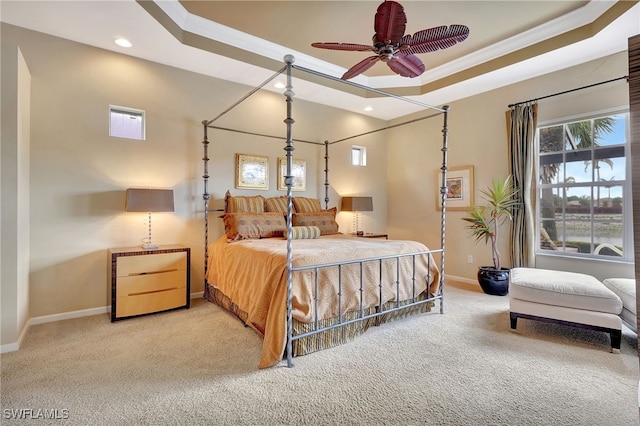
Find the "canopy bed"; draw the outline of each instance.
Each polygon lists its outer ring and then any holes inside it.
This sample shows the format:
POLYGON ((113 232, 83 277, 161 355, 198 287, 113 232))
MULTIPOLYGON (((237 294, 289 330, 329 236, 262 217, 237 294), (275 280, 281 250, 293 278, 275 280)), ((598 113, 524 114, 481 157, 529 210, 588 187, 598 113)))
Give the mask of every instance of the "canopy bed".
POLYGON ((448 107, 439 108, 340 79, 295 65, 293 56, 287 54, 284 67, 214 119, 203 121, 205 241, 205 299, 222 306, 264 337, 260 368, 276 365, 286 356, 286 365, 291 368, 293 357, 334 346, 351 340, 369 327, 418 312, 428 312, 438 301, 443 314, 444 262, 448 130, 447 119, 448 107), (431 249, 416 241, 382 240, 358 237, 339 233, 335 220, 336 208, 329 208, 328 154, 330 145, 391 128, 439 116, 443 117, 442 139, 440 248, 431 249), (428 111, 430 115, 392 126, 334 141, 321 143, 293 138, 293 70, 331 80, 384 96, 415 104, 428 111), (210 129, 251 134, 285 141, 286 169, 284 180, 286 196, 274 197, 227 195, 225 199, 224 235, 209 245, 209 143, 208 133, 210 129), (286 138, 217 126, 213 123, 281 74, 286 74, 286 138), (325 147, 325 196, 323 209, 320 200, 292 196, 293 179, 294 143, 310 143, 325 147), (433 254, 439 254, 440 262, 437 266, 433 254))

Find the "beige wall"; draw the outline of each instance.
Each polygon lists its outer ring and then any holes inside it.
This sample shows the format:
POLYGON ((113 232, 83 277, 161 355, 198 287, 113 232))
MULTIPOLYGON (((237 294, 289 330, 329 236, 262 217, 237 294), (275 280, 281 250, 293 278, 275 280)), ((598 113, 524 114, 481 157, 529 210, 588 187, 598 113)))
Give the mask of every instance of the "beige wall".
MULTIPOLYGON (((628 72, 626 51, 604 59, 592 62, 451 103, 449 118, 449 167, 474 165, 475 199, 480 199, 478 189, 486 187, 494 177, 508 175, 507 139, 505 112, 511 104, 623 76, 628 72)), ((442 120, 433 119, 393 130, 388 147, 389 230, 392 238, 414 237, 433 247, 440 246, 439 214, 434 207, 437 185, 434 181, 443 159, 440 152, 442 120)), ((619 107, 628 108, 628 85, 622 81, 539 101, 539 122, 619 107)), ((475 244, 464 228, 462 211, 449 211, 447 215, 446 254, 445 274, 474 282, 478 266, 492 264, 490 249, 483 243, 475 244), (467 263, 467 255, 473 256, 474 263, 467 263)), ((584 261, 548 256, 536 256, 537 267, 590 273, 601 279, 614 276, 633 277, 633 265, 614 262, 584 261)), ((509 259, 508 237, 505 232, 499 248, 504 258, 509 259)))
MULTIPOLYGON (((31 233, 29 290, 31 318, 107 306, 107 248, 137 245, 146 234, 146 214, 124 213, 124 190, 129 187, 174 188, 176 212, 153 215, 153 240, 157 243, 180 243, 192 248, 192 292, 203 291, 203 252, 202 120, 213 118, 246 94, 251 88, 145 61, 7 25, 2 23, 3 46, 20 46, 32 75, 30 218, 31 233), (108 109, 110 104, 146 110, 146 141, 142 142, 108 137, 108 109)), ((233 194, 261 194, 269 196, 285 193, 276 189, 276 157, 284 155, 284 142, 211 129, 209 138, 211 208, 221 208, 225 191, 230 188, 233 194), (270 191, 234 190, 234 153, 265 154, 270 160, 270 191)), ((316 141, 322 145, 296 144, 295 156, 307 161, 307 192, 294 194, 324 199, 324 140, 333 140, 382 127, 385 122, 297 100, 293 104, 294 138, 316 141)), ((386 217, 385 176, 378 171, 387 169, 383 135, 371 135, 352 142, 368 147, 369 167, 357 168, 350 165, 350 143, 333 144, 330 149, 331 206, 339 206, 339 195, 364 194, 373 196, 376 210, 365 218, 366 227, 378 231, 385 231, 386 217)), ((282 94, 260 92, 217 122, 219 126, 278 135, 285 135, 286 106, 282 94)), ((222 224, 215 211, 211 215, 210 242, 222 234, 222 224)), ((350 231, 351 217, 346 212, 337 217, 342 231, 350 231)))
MULTIPOLYGON (((29 283, 19 287, 29 289, 30 317, 37 317, 106 306, 107 302, 107 248, 137 245, 146 234, 145 215, 124 212, 124 190, 129 187, 166 187, 175 189, 176 213, 155 214, 153 218, 154 243, 180 243, 192 248, 192 292, 203 291, 202 120, 213 118, 248 92, 250 88, 2 24, 3 44, 19 46, 32 75, 31 104, 29 283), (139 142, 108 137, 108 105, 126 106, 147 111, 147 141, 139 142)), ((330 146, 330 206, 339 205, 340 195, 372 195, 375 211, 362 215, 364 231, 389 232, 392 238, 414 238, 436 248, 439 244, 439 212, 434 209, 437 185, 434 181, 441 162, 442 120, 436 118, 330 146), (367 146, 369 166, 362 168, 349 165, 351 144, 367 146)), ((507 174, 506 135, 504 113, 508 104, 626 74, 626 55, 622 53, 612 57, 452 103, 449 126, 449 166, 474 165, 476 188, 485 187, 496 174, 507 174)), ((209 135, 211 208, 222 208, 223 193, 276 195, 276 159, 284 154, 282 143, 253 136, 212 130, 209 135), (267 191, 234 191, 234 157, 237 152, 269 156, 271 189, 267 191)), ((320 143, 376 129, 388 123, 295 99, 294 104, 294 137, 320 143)), ((220 126, 283 135, 286 106, 281 95, 261 92, 215 123, 220 126)), ((446 274, 473 281, 477 266, 491 262, 488 248, 468 240, 459 212, 448 212, 446 274), (474 256, 474 264, 467 264, 467 254, 474 256)), ((557 115, 569 116, 588 110, 627 105, 626 85, 604 87, 595 95, 570 95, 540 102, 541 121, 557 115)), ((324 147, 297 143, 295 156, 307 160, 307 192, 296 194, 324 198, 324 147)), ((210 242, 222 234, 222 223, 212 211, 210 242)), ((351 231, 350 213, 337 214, 342 231, 351 231)), ((507 254, 507 240, 503 239, 501 250, 507 254)), ((575 262, 564 266, 570 270, 577 267, 575 262)), ((2 245, 3 264, 8 254, 2 245)))

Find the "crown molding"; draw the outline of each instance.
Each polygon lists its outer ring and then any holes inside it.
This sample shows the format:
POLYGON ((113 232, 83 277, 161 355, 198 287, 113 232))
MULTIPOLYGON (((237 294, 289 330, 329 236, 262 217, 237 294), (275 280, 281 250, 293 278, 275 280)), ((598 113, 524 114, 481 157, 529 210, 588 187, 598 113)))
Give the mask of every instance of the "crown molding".
MULTIPOLYGON (((374 88, 416 88, 527 47, 591 23, 601 16, 614 5, 616 1, 591 0, 586 5, 563 16, 547 22, 529 30, 441 66, 429 70, 417 78, 410 79, 394 75, 370 77, 361 74, 351 81, 374 88)), ((190 13, 178 0, 152 0, 184 33, 194 34, 256 55, 282 62, 285 55, 290 54, 296 58, 296 64, 330 75, 341 76, 347 69, 265 40, 190 13)))

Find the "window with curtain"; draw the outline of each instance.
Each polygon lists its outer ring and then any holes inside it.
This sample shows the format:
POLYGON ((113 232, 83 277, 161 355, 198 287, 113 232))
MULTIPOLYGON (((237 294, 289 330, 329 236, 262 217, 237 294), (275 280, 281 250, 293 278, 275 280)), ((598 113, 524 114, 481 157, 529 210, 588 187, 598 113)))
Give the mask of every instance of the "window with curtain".
POLYGON ((537 224, 539 240, 537 247, 537 254, 554 254, 615 260, 631 261, 633 254, 632 246, 631 204, 624 200, 631 200, 629 153, 629 112, 616 112, 569 120, 539 126, 537 130, 539 183, 538 214, 537 224))

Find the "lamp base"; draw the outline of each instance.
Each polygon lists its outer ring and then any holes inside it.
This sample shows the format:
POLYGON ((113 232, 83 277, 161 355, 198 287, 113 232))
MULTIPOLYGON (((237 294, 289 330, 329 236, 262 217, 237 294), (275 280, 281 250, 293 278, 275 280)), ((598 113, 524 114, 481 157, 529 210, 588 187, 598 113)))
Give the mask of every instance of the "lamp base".
POLYGON ((153 244, 149 243, 147 244, 142 244, 142 248, 145 250, 154 250, 159 248, 160 247, 156 244, 153 244))

